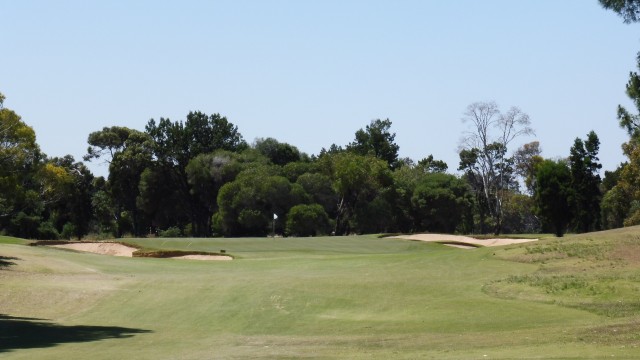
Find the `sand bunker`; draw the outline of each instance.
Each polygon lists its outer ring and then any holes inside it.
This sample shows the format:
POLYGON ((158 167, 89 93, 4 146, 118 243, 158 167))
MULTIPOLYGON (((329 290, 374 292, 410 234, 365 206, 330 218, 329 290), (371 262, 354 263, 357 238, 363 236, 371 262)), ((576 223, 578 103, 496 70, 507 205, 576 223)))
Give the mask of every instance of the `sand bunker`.
MULTIPOLYGON (((74 250, 84 252, 88 252, 105 255, 129 257, 133 257, 133 253, 139 249, 118 243, 110 242, 100 242, 90 243, 75 243, 59 245, 50 245, 53 247, 74 250)), ((233 260, 232 256, 220 255, 184 255, 182 256, 169 257, 167 258, 176 259, 203 260, 208 261, 233 260)))
POLYGON ((77 251, 88 252, 99 254, 115 256, 133 257, 133 252, 137 251, 138 249, 121 244, 117 243, 107 242, 97 242, 95 243, 75 243, 60 245, 52 245, 52 247, 75 250, 77 251))
POLYGON ((405 235, 395 236, 391 238, 422 241, 429 242, 440 242, 445 243, 445 245, 469 249, 475 247, 472 245, 479 246, 499 246, 537 241, 539 239, 509 239, 505 238, 483 239, 476 239, 471 237, 463 236, 440 234, 415 234, 413 235, 405 235), (460 244, 451 244, 446 242, 455 242, 460 244), (464 246, 464 244, 469 244, 472 246, 464 246))
POLYGON ((194 260, 215 261, 223 261, 232 260, 234 259, 230 256, 222 255, 186 255, 182 256, 172 257, 172 259, 183 259, 194 260))

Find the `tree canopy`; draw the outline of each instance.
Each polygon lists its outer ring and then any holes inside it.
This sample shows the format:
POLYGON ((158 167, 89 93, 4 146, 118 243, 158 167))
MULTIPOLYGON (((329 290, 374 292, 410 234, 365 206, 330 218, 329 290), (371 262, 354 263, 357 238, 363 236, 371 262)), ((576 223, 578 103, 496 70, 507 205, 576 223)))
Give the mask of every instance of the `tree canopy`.
POLYGON ((345 146, 334 144, 314 155, 304 154, 295 146, 270 137, 258 138, 249 147, 235 125, 219 114, 189 112, 184 120, 149 120, 143 131, 121 126, 108 126, 89 134, 85 161, 102 161, 109 165, 109 178, 94 177, 85 165, 69 156, 49 158, 39 150, 33 130, 13 111, 4 107, 4 97, 0 97, 0 230, 9 234, 31 238, 81 238, 90 233, 97 237, 144 236, 264 236, 274 233, 292 236, 304 236, 427 231, 433 232, 484 233, 489 231, 536 232, 551 227, 559 236, 569 228, 576 231, 592 231, 603 226, 618 226, 640 222, 640 181, 640 150, 634 115, 625 123, 631 137, 624 150, 630 160, 602 184, 598 159, 599 140, 592 131, 585 140, 576 138, 566 162, 544 160, 539 142, 535 141, 510 149, 515 139, 533 134, 528 116, 515 106, 503 113, 494 102, 474 103, 467 108, 465 119, 470 126, 460 147, 459 175, 447 173, 448 165, 430 154, 417 161, 400 157, 390 120, 373 120, 364 128, 356 131, 354 140, 345 146), (521 181, 526 185, 526 193, 519 190, 521 181))
POLYGON ((623 18, 625 23, 637 22, 640 18, 640 0, 599 0, 600 4, 606 9, 610 9, 617 13, 623 18))
POLYGON ((481 228, 484 233, 484 220, 485 214, 489 215, 493 223, 494 233, 499 235, 502 230, 502 223, 503 211, 502 207, 504 194, 517 184, 514 180, 514 159, 508 156, 509 146, 513 140, 519 137, 533 134, 530 124, 529 116, 516 107, 512 107, 505 113, 501 112, 496 102, 476 102, 468 106, 462 121, 470 125, 461 143, 460 160, 459 170, 464 170, 478 197, 482 197, 480 204, 483 214, 481 228))
POLYGON ((347 146, 347 150, 363 156, 370 155, 387 162, 388 166, 393 169, 398 166, 398 156, 399 146, 394 142, 396 134, 390 132, 392 122, 388 119, 383 120, 377 119, 370 122, 365 129, 358 130, 355 134, 355 140, 347 146))
POLYGON ((574 191, 571 187, 571 173, 567 164, 561 161, 544 160, 538 167, 536 173, 536 190, 535 201, 538 215, 552 228, 554 233, 559 237, 563 236, 573 216, 573 210, 572 203, 574 195, 574 191))

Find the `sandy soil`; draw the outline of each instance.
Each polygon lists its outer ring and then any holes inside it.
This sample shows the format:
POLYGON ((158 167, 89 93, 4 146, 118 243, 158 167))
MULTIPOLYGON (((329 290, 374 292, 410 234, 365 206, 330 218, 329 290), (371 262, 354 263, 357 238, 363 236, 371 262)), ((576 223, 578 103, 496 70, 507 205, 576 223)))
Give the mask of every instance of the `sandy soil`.
MULTIPOLYGON (((412 235, 405 235, 395 236, 391 238, 432 242, 443 242, 452 241, 483 246, 500 246, 512 244, 516 244, 535 241, 539 239, 476 239, 470 237, 453 235, 437 234, 416 234, 412 235)), ((449 244, 450 246, 454 246, 456 244, 449 244)), ((464 248, 470 248, 469 246, 464 248)))
POLYGON ((128 257, 132 257, 134 252, 138 249, 131 247, 116 243, 104 242, 97 242, 95 243, 76 243, 61 245, 51 245, 54 247, 59 248, 70 249, 78 251, 107 255, 128 257))
POLYGON ((183 259, 194 260, 215 261, 223 261, 232 260, 234 259, 230 256, 220 255, 184 255, 186 256, 171 257, 174 259, 183 259))

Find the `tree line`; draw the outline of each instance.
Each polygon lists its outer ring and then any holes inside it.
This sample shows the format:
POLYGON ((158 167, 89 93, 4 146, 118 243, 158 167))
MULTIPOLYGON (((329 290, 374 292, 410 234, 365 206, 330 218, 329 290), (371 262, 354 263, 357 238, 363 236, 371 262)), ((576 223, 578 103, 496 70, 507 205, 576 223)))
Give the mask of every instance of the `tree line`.
POLYGON ((448 165, 430 155, 416 162, 408 158, 400 158, 390 119, 377 119, 355 132, 353 141, 343 146, 334 144, 314 155, 305 154, 293 145, 270 138, 259 138, 249 145, 243 138, 237 127, 221 115, 190 112, 183 121, 150 120, 143 131, 119 126, 105 127, 88 135, 88 150, 83 160, 109 163, 108 178, 94 176, 84 163, 68 155, 62 158, 46 156, 38 147, 34 131, 12 110, 5 108, 3 95, 0 100, 0 227, 3 233, 28 238, 56 239, 63 238, 142 236, 264 236, 272 233, 290 236, 402 232, 513 233, 552 231, 560 235, 567 230, 582 232, 623 225, 632 209, 620 209, 630 198, 619 194, 628 177, 622 169, 607 174, 604 182, 600 180, 597 154, 599 145, 597 135, 591 131, 584 140, 577 138, 565 160, 542 159, 540 144, 536 140, 511 151, 510 147, 516 138, 533 134, 528 116, 515 106, 503 113, 493 101, 470 104, 463 117, 470 127, 460 144, 458 174, 448 173, 448 165))

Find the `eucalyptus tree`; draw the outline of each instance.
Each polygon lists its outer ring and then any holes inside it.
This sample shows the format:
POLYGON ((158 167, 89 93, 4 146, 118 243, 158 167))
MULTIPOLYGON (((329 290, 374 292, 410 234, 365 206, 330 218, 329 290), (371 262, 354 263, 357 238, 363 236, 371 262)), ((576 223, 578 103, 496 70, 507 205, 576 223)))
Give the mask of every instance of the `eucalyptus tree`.
POLYGON ((537 165, 544 160, 541 155, 542 154, 542 150, 538 141, 534 141, 529 143, 524 144, 514 152, 513 159, 514 157, 515 173, 522 179, 529 194, 533 194, 535 187, 535 173, 537 165))
POLYGON ((88 138, 89 147, 84 158, 87 161, 102 159, 109 164, 109 171, 107 189, 112 201, 118 236, 129 231, 136 235, 142 235, 146 233, 149 224, 144 219, 144 214, 140 212, 137 203, 140 193, 139 186, 142 174, 152 164, 153 142, 149 135, 142 132, 124 127, 113 126, 91 133, 88 138))
POLYGON ((87 233, 92 216, 91 200, 93 176, 83 163, 75 162, 73 157, 68 155, 61 158, 49 158, 39 150, 34 130, 29 126, 13 111, 4 107, 4 96, 0 93, 0 229, 10 234, 27 238, 56 239, 61 232, 68 236, 81 237, 87 233))
POLYGON ((76 162, 73 156, 69 155, 63 157, 50 159, 45 166, 48 170, 50 181, 55 181, 49 185, 52 189, 56 189, 55 201, 45 207, 50 212, 49 217, 53 224, 64 238, 76 237, 81 238, 90 232, 90 227, 93 220, 93 211, 92 200, 96 190, 94 185, 95 177, 82 162, 76 162))
POLYGON ((487 212, 493 220, 495 234, 501 233, 502 211, 503 194, 516 184, 513 178, 513 159, 508 156, 508 147, 518 137, 534 134, 530 124, 529 116, 516 107, 512 107, 506 112, 502 113, 495 102, 477 102, 468 106, 462 121, 469 124, 470 130, 465 133, 461 142, 460 152, 461 162, 459 170, 465 170, 466 174, 474 180, 471 182, 478 185, 474 189, 482 195, 487 212))
MULTIPOLYGON (((45 207, 45 199, 41 196, 45 189, 41 186, 44 173, 43 169, 45 156, 41 151, 36 141, 36 135, 33 129, 25 123, 17 113, 8 108, 4 107, 5 96, 0 92, 0 231, 16 236, 31 238, 41 237, 42 233, 40 225, 45 207)), ((57 189, 47 188, 48 193, 57 192, 57 189)))

